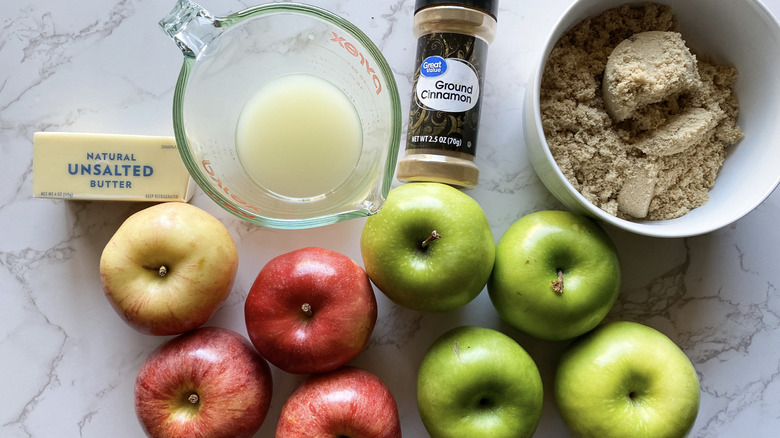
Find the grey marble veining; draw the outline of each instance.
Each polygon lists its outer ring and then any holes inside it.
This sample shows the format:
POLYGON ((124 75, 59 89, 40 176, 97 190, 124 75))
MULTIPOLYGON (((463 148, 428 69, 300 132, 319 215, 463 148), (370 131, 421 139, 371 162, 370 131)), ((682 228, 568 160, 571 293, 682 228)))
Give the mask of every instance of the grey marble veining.
MULTIPOLYGON (((145 204, 73 202, 32 199, 32 136, 37 130, 172 135, 171 104, 182 55, 156 25, 175 2, 139 0, 66 2, 28 1, 4 2, 0 24, 0 212, 0 344, 0 437, 136 437, 142 434, 133 410, 133 385, 136 372, 148 353, 165 339, 138 334, 119 319, 102 294, 97 264, 103 247, 122 221, 145 204)), ((780 426, 780 267, 778 263, 780 200, 776 192, 752 213, 728 227, 703 236, 686 239, 653 239, 608 229, 618 246, 624 271, 621 296, 607 319, 639 321, 661 330, 681 346, 695 364, 701 383, 703 404, 691 437, 775 437, 780 426)), ((496 240, 518 217, 536 210, 562 208, 538 180, 525 155, 522 127, 522 101, 527 78, 546 36, 569 1, 525 2, 501 1, 498 36, 490 49, 478 155, 482 181, 470 193, 486 210, 496 240)), ((405 437, 426 437, 415 404, 416 367, 430 343, 447 329, 465 323, 501 329, 519 341, 537 361, 544 380, 546 401, 537 437, 568 437, 552 399, 551 382, 554 365, 565 344, 536 341, 501 323, 485 292, 462 309, 445 314, 423 314, 396 306, 378 292, 379 318, 367 350, 353 362, 374 372, 389 385, 399 403, 405 437)), ((359 219, 318 229, 294 231, 264 229, 244 223, 220 209, 199 191, 191 202, 222 219, 239 245, 240 267, 232 294, 209 323, 245 333, 242 304, 260 267, 272 257, 305 246, 323 246, 361 261, 358 238, 363 224, 359 219)), ((328 8, 357 24, 380 48, 394 70, 404 114, 408 111, 415 46, 411 25, 413 1, 314 0, 314 4, 328 8)), ((282 403, 302 378, 274 370, 275 392, 269 417, 257 437, 271 437, 282 403)), ((252 2, 204 0, 199 4, 220 16, 250 6, 252 2)), ((765 0, 766 7, 780 15, 780 0, 765 0)))

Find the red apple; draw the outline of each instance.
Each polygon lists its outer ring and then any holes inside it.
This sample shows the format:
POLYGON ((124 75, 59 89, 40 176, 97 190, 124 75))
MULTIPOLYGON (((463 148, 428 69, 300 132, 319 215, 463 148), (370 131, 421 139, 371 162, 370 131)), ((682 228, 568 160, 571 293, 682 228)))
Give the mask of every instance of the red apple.
POLYGON ((154 351, 140 368, 135 384, 135 407, 138 418, 145 432, 151 437, 196 437, 224 438, 251 437, 259 430, 269 410, 272 393, 272 378, 269 366, 244 337, 231 330, 215 327, 202 327, 169 340, 154 351))
POLYGON ((375 375, 360 368, 346 366, 334 371, 309 377, 291 395, 282 408, 275 438, 326 437, 375 438, 401 438, 400 422, 396 402, 388 387, 375 375))
POLYGON ((303 374, 332 371, 353 359, 364 349, 376 323, 377 303, 371 283, 364 269, 348 256, 326 249, 310 247, 286 253, 271 259, 261 270, 251 288, 245 303, 245 318, 249 338, 258 351, 275 366, 290 373, 303 374))
POLYGON ((220 221, 207 212, 190 204, 173 202, 160 204, 146 208, 130 216, 118 229, 104 248, 100 261, 100 276, 106 296, 118 314, 132 327, 146 334, 159 335, 174 335, 183 333, 203 325, 230 294, 238 268, 238 251, 230 233, 220 221))

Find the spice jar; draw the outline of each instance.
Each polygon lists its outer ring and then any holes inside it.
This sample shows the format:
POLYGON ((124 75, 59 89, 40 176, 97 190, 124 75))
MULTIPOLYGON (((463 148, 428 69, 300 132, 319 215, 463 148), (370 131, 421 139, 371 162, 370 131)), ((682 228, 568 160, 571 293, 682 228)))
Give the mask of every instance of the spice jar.
POLYGON ((488 46, 496 36, 498 0, 416 0, 413 28, 418 43, 405 155, 398 163, 397 178, 404 182, 420 181, 439 182, 465 188, 477 185, 479 173, 475 160, 482 91, 488 46))

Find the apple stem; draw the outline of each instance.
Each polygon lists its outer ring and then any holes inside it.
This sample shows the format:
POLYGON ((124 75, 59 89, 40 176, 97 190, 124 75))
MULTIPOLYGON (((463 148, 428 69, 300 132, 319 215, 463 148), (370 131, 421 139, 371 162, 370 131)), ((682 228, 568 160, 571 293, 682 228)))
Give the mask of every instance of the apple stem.
POLYGON ((308 303, 304 303, 301 307, 302 312, 307 316, 310 317, 314 314, 313 313, 311 305, 308 303))
POLYGON ((163 265, 159 268, 158 272, 160 277, 164 277, 167 275, 168 271, 167 267, 163 265))
POLYGON ((188 400, 190 403, 194 404, 198 403, 199 399, 199 396, 195 393, 193 393, 189 395, 188 400))
POLYGON ((563 272, 560 268, 557 271, 558 276, 557 280, 551 282, 551 285, 554 291, 559 294, 562 294, 564 289, 563 276, 563 272))
POLYGON ((432 242, 441 238, 441 235, 435 230, 433 230, 430 236, 422 242, 422 247, 423 249, 427 247, 432 242))

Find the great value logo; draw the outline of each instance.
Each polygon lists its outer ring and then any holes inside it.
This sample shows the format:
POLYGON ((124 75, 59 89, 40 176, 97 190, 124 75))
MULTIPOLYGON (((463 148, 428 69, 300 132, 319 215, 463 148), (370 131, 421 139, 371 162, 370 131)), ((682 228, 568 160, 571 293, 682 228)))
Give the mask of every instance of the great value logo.
POLYGON ((436 77, 441 75, 445 73, 447 69, 447 63, 445 59, 439 56, 430 56, 423 61, 421 65, 421 75, 428 77, 436 77))
POLYGON ((455 58, 443 58, 439 56, 429 56, 421 63, 420 74, 416 83, 416 93, 418 104, 422 107, 428 109, 455 113, 468 111, 476 105, 479 97, 479 80, 476 69, 469 63, 463 60, 455 58))

